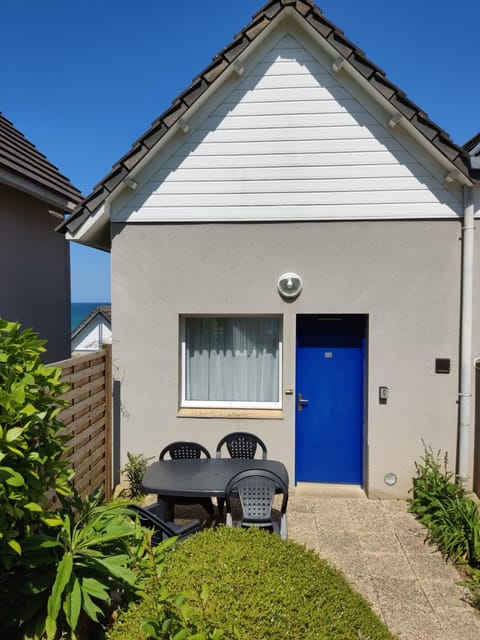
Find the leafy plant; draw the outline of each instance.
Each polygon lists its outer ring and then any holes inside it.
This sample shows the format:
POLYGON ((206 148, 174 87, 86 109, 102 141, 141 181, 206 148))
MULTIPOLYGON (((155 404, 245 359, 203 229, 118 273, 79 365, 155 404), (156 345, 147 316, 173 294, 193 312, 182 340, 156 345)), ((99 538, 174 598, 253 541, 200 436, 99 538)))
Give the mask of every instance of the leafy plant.
POLYGON ((448 461, 446 455, 442 466, 440 459, 440 451, 436 454, 424 444, 425 454, 416 465, 417 472, 408 509, 427 527, 427 539, 435 542, 443 555, 460 564, 467 576, 466 585, 470 587, 473 605, 480 609, 480 514, 477 506, 468 496, 462 486, 455 482, 453 474, 448 471, 448 461))
POLYGON ((17 628, 30 637, 45 637, 49 640, 62 636, 77 637, 88 628, 89 620, 96 623, 104 617, 112 601, 112 594, 118 592, 127 601, 136 597, 142 579, 135 570, 145 550, 145 534, 128 509, 119 503, 99 504, 100 490, 96 495, 82 503, 76 492, 71 499, 62 499, 62 511, 58 513, 59 526, 28 537, 24 544, 24 571, 12 571, 2 586, 2 604, 10 610, 2 610, 3 629, 17 628))
POLYGON ((429 528, 431 536, 439 545, 443 553, 457 562, 465 562, 473 566, 480 563, 480 516, 477 505, 466 496, 447 496, 442 499, 436 498, 432 504, 437 505, 437 510, 430 518, 429 528))
POLYGON ((477 506, 467 496, 462 486, 453 481, 453 473, 448 471, 448 459, 446 454, 442 465, 440 461, 440 452, 434 454, 432 450, 424 445, 425 451, 424 455, 416 465, 417 474, 412 491, 413 495, 408 509, 427 527, 429 538, 436 542, 442 552, 457 562, 465 562, 472 565, 480 562, 480 517, 477 506))
POLYGON ((127 452, 127 457, 128 461, 123 470, 123 472, 126 476, 129 484, 129 498, 135 498, 143 496, 142 479, 148 467, 149 463, 153 458, 152 457, 148 458, 142 453, 138 454, 134 454, 130 452, 127 452))
POLYGON ((45 366, 41 361, 41 355, 46 351, 44 342, 31 329, 21 330, 20 324, 0 319, 0 566, 7 570, 21 557, 23 540, 41 524, 50 524, 55 517, 46 509, 48 492, 52 490, 61 495, 68 495, 70 491, 69 483, 72 473, 68 468, 68 462, 61 458, 67 439, 61 432, 63 425, 56 417, 64 403, 58 398, 69 387, 60 381, 61 369, 45 366))
POLYGON ((109 640, 146 640, 150 638, 214 638, 260 640, 267 638, 305 640, 357 640, 362 637, 371 640, 385 640, 393 638, 362 597, 355 592, 340 573, 314 553, 293 542, 254 528, 247 530, 229 527, 218 527, 203 530, 173 548, 166 558, 161 577, 162 587, 169 593, 183 593, 180 606, 188 605, 187 612, 194 625, 181 632, 186 635, 158 635, 161 622, 153 629, 141 625, 144 619, 156 619, 154 604, 149 597, 138 605, 133 604, 114 626, 109 636, 109 640))

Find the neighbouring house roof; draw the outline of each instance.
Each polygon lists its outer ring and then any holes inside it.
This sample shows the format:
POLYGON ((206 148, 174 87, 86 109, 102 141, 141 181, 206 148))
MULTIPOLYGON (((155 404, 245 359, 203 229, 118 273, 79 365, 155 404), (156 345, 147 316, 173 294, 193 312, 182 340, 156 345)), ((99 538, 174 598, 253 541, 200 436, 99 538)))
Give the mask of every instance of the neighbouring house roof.
POLYGON ((454 143, 443 129, 431 120, 425 112, 408 98, 406 94, 386 77, 385 72, 368 59, 364 52, 346 38, 342 30, 327 19, 319 8, 310 0, 270 0, 253 17, 251 22, 234 37, 233 41, 215 56, 211 64, 194 79, 189 87, 173 101, 171 107, 159 116, 145 133, 134 142, 129 152, 114 165, 111 172, 96 185, 91 192, 80 204, 70 217, 59 226, 58 230, 75 233, 89 217, 128 176, 142 160, 175 124, 181 125, 189 110, 199 99, 269 26, 284 10, 294 11, 299 18, 303 20, 339 54, 334 65, 350 64, 373 89, 391 104, 393 112, 406 119, 432 149, 440 153, 454 170, 471 185, 469 156, 467 150, 454 143))
POLYGON ((111 305, 103 305, 95 308, 76 328, 71 334, 71 338, 74 339, 84 328, 88 326, 91 321, 98 315, 103 316, 107 322, 109 327, 111 324, 111 305))
POLYGON ((24 136, 4 115, 0 112, 0 182, 30 194, 54 206, 61 207, 60 214, 65 210, 72 210, 82 199, 82 193, 30 142, 24 136))
POLYGON ((480 180, 480 132, 473 137, 462 146, 464 150, 469 153, 472 172, 472 174, 475 179, 480 180))

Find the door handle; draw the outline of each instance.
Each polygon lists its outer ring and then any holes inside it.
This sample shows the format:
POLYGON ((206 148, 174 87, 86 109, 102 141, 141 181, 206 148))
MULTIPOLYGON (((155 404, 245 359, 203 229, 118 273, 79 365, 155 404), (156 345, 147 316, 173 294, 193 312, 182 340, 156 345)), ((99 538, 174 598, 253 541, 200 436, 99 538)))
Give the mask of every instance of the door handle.
POLYGON ((301 393, 298 393, 297 396, 297 409, 298 411, 302 411, 303 407, 304 407, 308 406, 309 400, 303 398, 301 393))

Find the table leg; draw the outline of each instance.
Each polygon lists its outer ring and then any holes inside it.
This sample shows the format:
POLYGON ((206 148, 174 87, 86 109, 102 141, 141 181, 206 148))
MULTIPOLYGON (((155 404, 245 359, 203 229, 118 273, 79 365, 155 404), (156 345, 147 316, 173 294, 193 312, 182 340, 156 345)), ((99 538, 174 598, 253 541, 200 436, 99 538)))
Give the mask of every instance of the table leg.
POLYGON ((167 522, 173 522, 175 513, 175 503, 173 497, 167 496, 157 495, 157 501, 160 506, 159 514, 162 519, 167 522))

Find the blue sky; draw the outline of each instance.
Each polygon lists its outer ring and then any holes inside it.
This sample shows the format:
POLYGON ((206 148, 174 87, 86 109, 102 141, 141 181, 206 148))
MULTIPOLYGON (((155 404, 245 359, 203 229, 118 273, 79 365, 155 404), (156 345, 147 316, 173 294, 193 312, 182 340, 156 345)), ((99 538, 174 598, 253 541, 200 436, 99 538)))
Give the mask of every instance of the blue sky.
MULTIPOLYGON (((2 0, 0 31, 1 82, 0 111, 86 195, 150 124, 250 19, 263 4, 261 0, 135 0, 2 0)), ((438 124, 449 133, 455 142, 462 144, 480 130, 480 82, 478 26, 480 22, 480 1, 474 0, 318 0, 318 7, 358 46, 438 124)), ((72 244, 72 301, 106 301, 110 299, 109 254, 72 244)))

